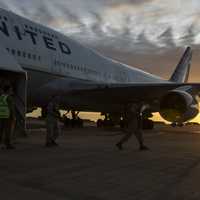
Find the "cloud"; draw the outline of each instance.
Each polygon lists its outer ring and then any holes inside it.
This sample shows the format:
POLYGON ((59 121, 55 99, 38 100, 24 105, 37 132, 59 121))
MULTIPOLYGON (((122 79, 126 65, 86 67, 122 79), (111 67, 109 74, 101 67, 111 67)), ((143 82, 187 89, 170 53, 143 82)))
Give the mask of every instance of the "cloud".
MULTIPOLYGON (((195 44, 200 42, 200 37, 198 32, 200 12, 198 0, 194 0, 189 3, 185 1, 175 0, 123 0, 125 1, 117 0, 88 0, 84 1, 80 0, 67 1, 63 0, 58 1, 48 0, 39 1, 11 0, 6 1, 1 0, 0 5, 4 8, 9 9, 19 14, 41 23, 52 27, 87 44, 94 46, 103 45, 111 46, 118 49, 123 41, 126 47, 125 51, 132 51, 139 47, 143 52, 148 51, 151 49, 156 49, 160 50, 161 47, 168 49, 175 46, 180 47, 186 44, 195 44)), ((120 48, 121 52, 124 48, 120 48)))
MULTIPOLYGON (((175 0, 85 0, 61 0, 57 1, 53 0, 6 0, 8 1, 0 0, 0 7, 10 10, 25 17, 51 27, 85 44, 98 50, 102 53, 111 57, 136 66, 141 66, 146 65, 150 68, 144 68, 152 72, 153 69, 157 74, 161 74, 158 69, 162 67, 165 75, 171 73, 170 69, 176 65, 176 62, 185 47, 189 45, 195 49, 195 53, 199 51, 200 37, 200 0, 187 1, 175 0), (161 58, 164 64, 162 64, 161 58)), ((198 56, 194 56, 195 65, 197 68, 198 56)))

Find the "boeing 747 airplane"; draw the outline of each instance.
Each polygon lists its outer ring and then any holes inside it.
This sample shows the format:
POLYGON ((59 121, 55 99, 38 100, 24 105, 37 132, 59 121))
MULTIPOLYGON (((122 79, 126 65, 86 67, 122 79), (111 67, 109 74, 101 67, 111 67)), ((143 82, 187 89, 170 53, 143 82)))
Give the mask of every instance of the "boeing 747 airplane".
POLYGON ((159 112, 163 118, 171 122, 182 123, 192 119, 198 114, 198 100, 200 88, 200 84, 191 83, 187 83, 192 55, 192 51, 190 47, 187 48, 170 79, 166 80, 138 69, 103 56, 91 49, 82 45, 58 32, 39 24, 19 16, 9 11, 0 9, 0 78, 9 80, 14 86, 17 102, 18 118, 21 125, 25 124, 25 113, 36 107, 44 108, 53 95, 59 98, 61 109, 84 111, 92 111, 108 113, 121 117, 127 104, 142 104, 149 105, 152 112, 159 112))

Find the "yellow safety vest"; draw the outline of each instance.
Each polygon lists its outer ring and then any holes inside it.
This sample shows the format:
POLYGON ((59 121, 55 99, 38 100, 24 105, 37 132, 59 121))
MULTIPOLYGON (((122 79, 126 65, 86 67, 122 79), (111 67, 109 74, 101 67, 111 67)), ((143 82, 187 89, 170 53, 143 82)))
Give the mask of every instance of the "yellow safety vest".
POLYGON ((0 119, 8 119, 10 116, 10 110, 8 105, 7 98, 9 96, 5 95, 1 95, 0 98, 0 119))

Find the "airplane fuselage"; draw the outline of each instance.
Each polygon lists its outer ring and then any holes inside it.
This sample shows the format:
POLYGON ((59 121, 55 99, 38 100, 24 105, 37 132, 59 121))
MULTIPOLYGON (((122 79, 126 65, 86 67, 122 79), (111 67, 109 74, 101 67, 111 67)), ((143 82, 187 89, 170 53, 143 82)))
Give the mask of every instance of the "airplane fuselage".
POLYGON ((56 31, 26 19, 15 14, 1 9, 0 12, 0 39, 2 47, 6 49, 6 50, 28 74, 28 97, 30 105, 39 104, 51 93, 51 86, 56 91, 56 87, 61 90, 67 90, 67 87, 71 87, 70 83, 77 83, 79 84, 87 82, 106 83, 155 83, 166 82, 163 79, 138 69, 129 66, 105 57, 87 47, 86 47, 56 31), (38 97, 38 90, 40 95, 38 97))

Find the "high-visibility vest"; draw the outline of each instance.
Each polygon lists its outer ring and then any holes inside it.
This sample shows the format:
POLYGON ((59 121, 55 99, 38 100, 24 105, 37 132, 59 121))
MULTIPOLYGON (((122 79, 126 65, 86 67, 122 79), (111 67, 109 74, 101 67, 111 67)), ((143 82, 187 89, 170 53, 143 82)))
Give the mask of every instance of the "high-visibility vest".
POLYGON ((10 110, 8 105, 7 98, 9 96, 5 95, 1 95, 0 98, 0 119, 8 119, 10 116, 10 110))

